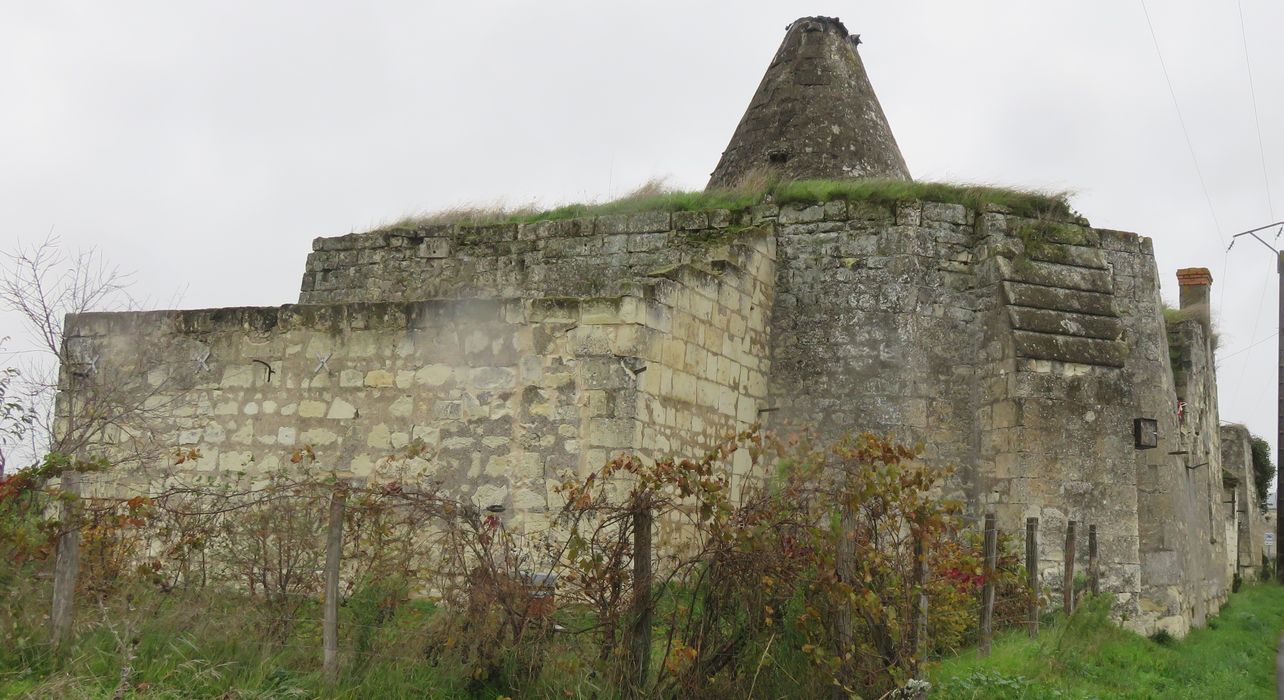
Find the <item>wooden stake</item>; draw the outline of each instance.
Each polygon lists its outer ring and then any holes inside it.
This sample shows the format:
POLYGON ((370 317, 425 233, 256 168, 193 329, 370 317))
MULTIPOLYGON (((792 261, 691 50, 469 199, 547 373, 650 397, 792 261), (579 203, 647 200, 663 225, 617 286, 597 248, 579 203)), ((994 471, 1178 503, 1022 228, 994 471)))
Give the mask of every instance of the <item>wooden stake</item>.
POLYGON ((1098 550, 1096 525, 1089 525, 1088 538, 1088 565, 1089 587, 1091 594, 1095 596, 1099 594, 1099 569, 1098 550))
POLYGON ((1038 527, 1038 518, 1031 517, 1026 520, 1026 555, 1027 583, 1029 590, 1029 600, 1027 614, 1027 634, 1032 638, 1037 637, 1039 626, 1039 592, 1038 527))
MULTIPOLYGON (((854 626, 851 605, 845 602, 840 604, 835 612, 835 638, 838 666, 837 683, 831 688, 831 697, 846 700, 850 695, 847 690, 853 681, 854 626)), ((855 543, 853 536, 856 526, 855 514, 851 508, 844 504, 840 525, 839 537, 836 550, 835 567, 839 580, 852 586, 856 576, 856 560, 855 543)))
POLYGON ((651 601, 652 569, 652 515, 649 503, 642 503, 633 514, 634 541, 633 554, 633 624, 631 628, 629 646, 632 663, 631 691, 634 697, 644 697, 649 675, 652 618, 651 601))
POLYGON ((325 568, 324 610, 323 625, 323 671, 327 682, 334 683, 338 676, 338 618, 339 584, 342 547, 342 529, 346 497, 346 488, 337 485, 331 496, 329 514, 325 568))
POLYGON ((921 662, 924 655, 923 650, 926 644, 927 634, 928 597, 926 592, 927 576, 927 570, 924 545, 921 537, 916 537, 914 543, 914 582, 918 589, 917 604, 913 612, 912 643, 912 657, 911 661, 913 677, 920 678, 921 662))
POLYGON ((1074 596, 1074 574, 1076 537, 1075 536, 1076 522, 1072 520, 1067 523, 1065 548, 1064 553, 1063 603, 1063 610, 1067 616, 1073 613, 1075 605, 1074 596))
POLYGON ((80 539, 79 520, 81 485, 79 472, 67 471, 61 475, 61 490, 65 495, 60 507, 61 533, 58 539, 54 575, 51 618, 51 638, 55 649, 69 640, 73 620, 76 583, 78 575, 80 539))
POLYGON ((997 541, 996 520, 994 514, 986 514, 984 522, 984 581, 982 589, 980 621, 979 652, 982 657, 988 656, 990 652, 992 636, 992 622, 995 592, 994 577, 997 561, 997 541))

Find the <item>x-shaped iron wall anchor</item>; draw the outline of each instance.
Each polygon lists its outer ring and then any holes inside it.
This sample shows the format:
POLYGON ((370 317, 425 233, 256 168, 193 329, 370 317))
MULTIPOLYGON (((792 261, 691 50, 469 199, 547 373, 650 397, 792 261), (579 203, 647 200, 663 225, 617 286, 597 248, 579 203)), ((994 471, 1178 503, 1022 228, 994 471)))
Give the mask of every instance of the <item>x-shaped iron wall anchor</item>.
POLYGON ((207 372, 211 370, 207 362, 211 356, 211 351, 207 350, 206 349, 205 354, 195 360, 198 369, 207 372))
POLYGON ((313 356, 319 361, 313 373, 315 375, 323 369, 328 370, 328 362, 334 353, 332 352, 322 357, 319 353, 313 356))

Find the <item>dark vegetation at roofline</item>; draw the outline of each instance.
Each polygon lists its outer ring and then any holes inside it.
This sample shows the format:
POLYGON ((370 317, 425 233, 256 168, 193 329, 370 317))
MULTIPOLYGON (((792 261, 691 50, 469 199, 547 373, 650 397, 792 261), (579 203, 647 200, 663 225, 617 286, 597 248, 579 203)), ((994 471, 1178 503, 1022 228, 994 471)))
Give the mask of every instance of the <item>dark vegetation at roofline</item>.
POLYGON ((920 201, 961 204, 977 211, 991 205, 1002 207, 1014 214, 1035 218, 1067 219, 1077 217, 1068 202, 1068 193, 962 184, 887 180, 801 180, 784 182, 765 177, 751 177, 736 188, 684 191, 668 188, 662 181, 654 180, 623 197, 609 202, 568 204, 546 210, 531 206, 508 207, 503 205, 463 206, 423 215, 409 216, 374 230, 381 231, 418 228, 431 225, 521 223, 659 211, 671 212, 719 209, 739 210, 763 204, 814 204, 840 200, 889 205, 905 202, 920 201))

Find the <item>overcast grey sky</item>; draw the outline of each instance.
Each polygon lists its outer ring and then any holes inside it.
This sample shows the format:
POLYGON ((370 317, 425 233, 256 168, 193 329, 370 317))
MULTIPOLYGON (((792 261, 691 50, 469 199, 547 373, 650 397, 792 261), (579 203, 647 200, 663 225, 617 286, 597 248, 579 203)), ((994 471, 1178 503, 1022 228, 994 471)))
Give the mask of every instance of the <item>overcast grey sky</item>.
MULTIPOLYGON (((683 188, 702 188, 790 21, 801 15, 836 15, 863 38, 862 57, 914 177, 1072 190, 1074 206, 1095 224, 1153 236, 1166 299, 1176 302, 1175 268, 1207 265, 1213 271, 1215 310, 1221 331, 1220 414, 1274 441, 1275 342, 1240 350, 1276 331, 1275 262, 1256 242, 1225 252, 1228 235, 1284 216, 1284 41, 1284 2, 1256 0, 1237 2, 1148 1, 1150 16, 1189 136, 1189 149, 1140 2, 1127 0, 1040 3, 1025 1, 774 2, 231 2, 0 2, 0 244, 39 240, 52 228, 69 247, 99 246, 112 261, 135 272, 134 296, 190 307, 293 303, 311 238, 362 230, 405 214, 470 202, 553 203, 616 196, 657 175, 683 188), (1262 133, 1260 149, 1244 47, 1248 47, 1262 133), (1262 158, 1276 194, 1268 200, 1262 158)), ((0 320, 11 350, 25 344, 12 316, 0 320)))

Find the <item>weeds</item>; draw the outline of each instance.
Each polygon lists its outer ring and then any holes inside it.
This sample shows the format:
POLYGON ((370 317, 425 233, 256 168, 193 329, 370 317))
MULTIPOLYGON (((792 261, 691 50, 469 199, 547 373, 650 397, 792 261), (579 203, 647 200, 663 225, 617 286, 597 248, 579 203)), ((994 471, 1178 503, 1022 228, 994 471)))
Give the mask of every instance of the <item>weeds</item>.
POLYGON ((806 180, 782 182, 764 173, 753 173, 735 187, 697 191, 681 191, 667 187, 662 180, 653 180, 625 196, 609 202, 568 204, 542 211, 532 205, 509 207, 499 204, 487 206, 464 206, 422 215, 409 216, 390 224, 378 227, 376 231, 410 230, 437 225, 461 224, 472 225, 519 223, 650 212, 678 212, 720 209, 741 210, 762 204, 815 204, 841 200, 886 205, 917 201, 960 204, 979 211, 990 205, 1001 207, 1014 214, 1027 217, 1061 219, 1075 217, 1066 194, 975 185, 889 180, 806 180))
MULTIPOLYGON (((820 696, 835 688, 875 696, 905 684, 922 657, 934 648, 957 648, 967 634, 975 606, 977 545, 960 531, 959 504, 939 500, 933 491, 946 471, 921 465, 918 450, 863 433, 826 447, 749 432, 728 438, 699 458, 665 459, 653 464, 625 455, 557 490, 565 506, 538 536, 508 532, 499 516, 444 496, 431 482, 432 460, 425 447, 415 444, 376 467, 364 485, 346 484, 316 467, 311 449, 299 449, 279 472, 261 473, 252 488, 240 480, 158 485, 152 496, 122 500, 85 498, 78 624, 67 646, 54 653, 44 633, 48 559, 3 560, 1 622, 11 643, 0 649, 0 693, 58 697, 113 697, 135 692, 155 697, 400 697, 610 697, 631 693, 649 697, 712 697, 751 687, 762 696, 820 696), (322 510, 335 489, 347 490, 339 608, 341 675, 336 686, 324 682, 320 667, 322 510), (536 605, 531 586, 535 571, 557 574, 556 605, 536 605), (733 495, 729 477, 732 457, 747 450, 755 474, 733 495), (927 640, 914 636, 916 602, 922 589, 932 598, 927 640), (659 546, 639 550, 637 523, 653 523, 659 546), (930 552, 927 585, 917 580, 915 550, 930 552), (645 557, 652 575, 638 580, 638 558, 645 557), (638 674, 640 657, 650 657, 650 673, 638 674)), ((40 521, 44 514, 14 494, 0 503, 18 522, 40 521)), ((1015 558, 1000 561, 1002 580, 1020 580, 1015 558)))

